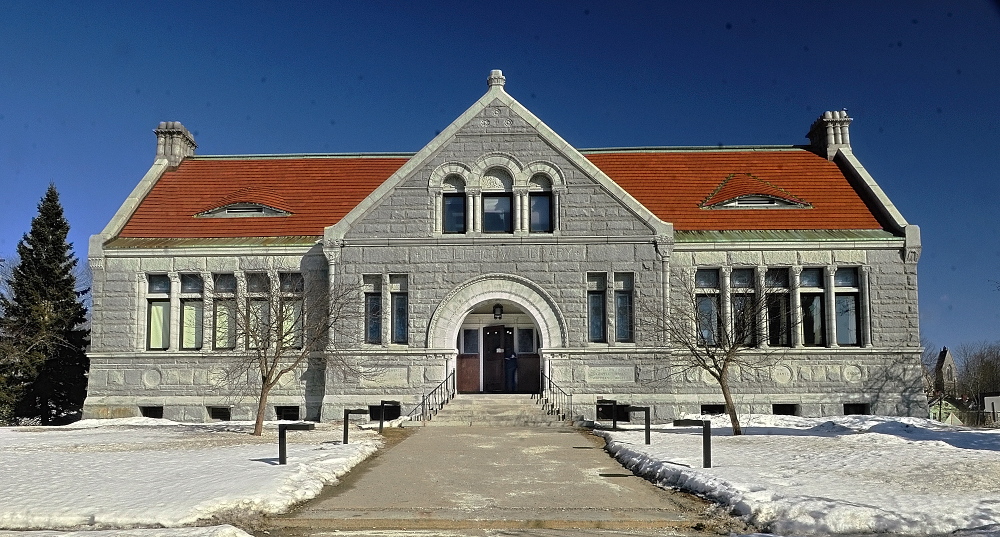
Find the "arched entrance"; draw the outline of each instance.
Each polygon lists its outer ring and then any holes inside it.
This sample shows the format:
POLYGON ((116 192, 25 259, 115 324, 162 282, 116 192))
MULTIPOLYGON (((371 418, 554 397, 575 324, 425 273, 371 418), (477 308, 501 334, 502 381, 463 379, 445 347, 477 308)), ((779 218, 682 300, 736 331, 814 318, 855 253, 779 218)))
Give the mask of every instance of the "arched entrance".
POLYGON ((506 274, 486 274, 472 279, 458 286, 448 294, 432 315, 428 328, 428 342, 432 348, 452 349, 456 357, 454 364, 458 392, 466 393, 535 393, 539 386, 539 374, 545 365, 544 355, 547 350, 565 346, 565 320, 550 296, 533 282, 523 277, 506 274))

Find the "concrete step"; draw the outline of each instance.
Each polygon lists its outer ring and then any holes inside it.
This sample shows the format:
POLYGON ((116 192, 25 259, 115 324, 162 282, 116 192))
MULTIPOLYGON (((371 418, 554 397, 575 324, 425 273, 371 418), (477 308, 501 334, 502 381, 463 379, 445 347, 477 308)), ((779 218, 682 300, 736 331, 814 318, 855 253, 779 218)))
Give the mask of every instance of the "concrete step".
POLYGON ((530 395, 518 394, 465 394, 457 396, 428 421, 423 425, 434 426, 476 426, 499 427, 558 427, 565 426, 566 422, 553 415, 546 414, 541 404, 530 395))

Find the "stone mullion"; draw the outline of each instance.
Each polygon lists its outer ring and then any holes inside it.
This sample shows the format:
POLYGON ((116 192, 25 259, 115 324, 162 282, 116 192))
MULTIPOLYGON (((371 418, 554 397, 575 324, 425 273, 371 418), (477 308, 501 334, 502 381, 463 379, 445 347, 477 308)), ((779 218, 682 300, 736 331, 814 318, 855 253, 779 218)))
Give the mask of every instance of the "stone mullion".
POLYGON ((443 230, 443 193, 440 191, 433 192, 434 201, 433 206, 434 210, 433 223, 433 230, 435 234, 440 234, 443 230))
POLYGON ((827 339, 827 347, 835 348, 839 346, 836 340, 836 308, 834 275, 836 270, 836 266, 827 266, 824 271, 824 296, 826 301, 824 314, 826 318, 825 334, 827 339))
POLYGON ((168 276, 170 280, 170 292, 169 296, 170 306, 170 315, 168 328, 169 336, 168 350, 173 351, 180 350, 181 334, 183 330, 183 322, 180 301, 180 275, 175 272, 170 272, 168 276))
POLYGON ((731 291, 730 287, 731 279, 731 267, 722 267, 720 270, 720 300, 722 333, 719 335, 725 337, 725 341, 718 341, 717 344, 732 345, 735 333, 733 323, 731 307, 731 291))
POLYGON ((860 337, 862 338, 861 345, 869 349, 873 346, 872 339, 870 302, 869 285, 869 274, 870 268, 866 266, 858 267, 859 284, 858 293, 859 291, 860 313, 862 316, 860 337))
POLYGON ((769 348, 768 333, 770 320, 767 315, 766 272, 766 266, 758 266, 756 270, 756 295, 752 304, 754 304, 752 309, 754 315, 758 315, 761 317, 755 323, 757 346, 763 349, 769 348))
POLYGON ((803 348, 803 317, 801 309, 801 289, 800 278, 802 270, 802 266, 794 266, 789 269, 791 302, 790 306, 792 319, 791 340, 792 348, 803 348))

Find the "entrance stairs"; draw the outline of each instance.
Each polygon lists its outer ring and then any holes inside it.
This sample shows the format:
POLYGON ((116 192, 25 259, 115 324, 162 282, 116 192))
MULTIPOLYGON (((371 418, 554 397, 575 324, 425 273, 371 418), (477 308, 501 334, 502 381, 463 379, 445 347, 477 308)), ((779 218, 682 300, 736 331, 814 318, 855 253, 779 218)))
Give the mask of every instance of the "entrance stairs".
POLYGON ((489 427, 562 427, 572 424, 557 415, 547 414, 541 404, 529 394, 459 394, 434 415, 430 421, 421 422, 427 426, 466 426, 489 427))

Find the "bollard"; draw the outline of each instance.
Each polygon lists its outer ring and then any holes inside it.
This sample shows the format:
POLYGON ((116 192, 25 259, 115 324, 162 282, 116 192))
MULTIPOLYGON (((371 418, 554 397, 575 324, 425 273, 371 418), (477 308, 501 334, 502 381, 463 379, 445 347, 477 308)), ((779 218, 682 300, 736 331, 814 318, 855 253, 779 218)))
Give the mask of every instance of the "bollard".
POLYGON ((712 468, 711 453, 711 421, 705 420, 675 419, 672 424, 676 427, 683 426, 694 426, 701 425, 703 428, 703 468, 712 468))
POLYGON ((629 406, 630 412, 637 412, 641 411, 644 413, 645 423, 645 444, 650 446, 651 442, 651 438, 650 434, 651 430, 650 423, 650 407, 629 406))
POLYGON ((302 422, 303 423, 279 424, 278 429, 279 459, 279 465, 285 465, 287 461, 286 452, 286 430, 312 430, 316 427, 314 423, 310 423, 302 422))
POLYGON ((348 444, 349 430, 349 416, 352 414, 367 414, 369 410, 365 409, 344 409, 344 418, 343 441, 344 445, 348 444))

